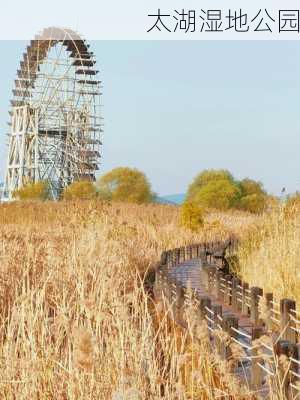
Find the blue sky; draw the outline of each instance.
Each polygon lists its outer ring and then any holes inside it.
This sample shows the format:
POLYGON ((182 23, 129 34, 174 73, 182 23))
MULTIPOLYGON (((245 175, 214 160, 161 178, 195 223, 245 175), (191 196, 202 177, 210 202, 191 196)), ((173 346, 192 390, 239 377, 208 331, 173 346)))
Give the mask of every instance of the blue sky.
MULTIPOLYGON (((127 166, 139 168, 147 174, 155 191, 162 195, 183 192, 196 174, 206 168, 227 168, 238 178, 251 177, 262 181, 268 191, 278 194, 284 185, 289 193, 300 189, 299 151, 300 144, 300 45, 297 41, 93 41, 91 47, 97 57, 104 86, 103 93, 103 114, 105 123, 102 153, 102 173, 118 166, 127 166)), ((0 69, 0 180, 3 179, 6 154, 5 139, 9 100, 18 64, 27 43, 20 41, 0 41, 1 62, 0 69)))

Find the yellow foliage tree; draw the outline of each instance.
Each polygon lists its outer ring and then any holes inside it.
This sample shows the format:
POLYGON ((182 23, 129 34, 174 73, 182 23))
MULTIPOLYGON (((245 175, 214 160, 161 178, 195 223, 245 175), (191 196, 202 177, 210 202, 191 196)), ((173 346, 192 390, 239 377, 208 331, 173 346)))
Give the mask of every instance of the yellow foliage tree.
POLYGON ((13 192, 13 196, 15 199, 22 200, 45 200, 49 198, 49 187, 48 183, 44 181, 40 181, 40 182, 33 183, 29 183, 18 189, 13 192))
POLYGON ((114 169, 103 176, 102 176, 98 182, 98 194, 100 198, 105 199, 119 201, 124 201, 134 203, 147 203, 152 201, 155 195, 152 193, 150 184, 145 174, 138 170, 125 167, 120 167, 114 169))
POLYGON ((241 197, 237 205, 238 208, 253 213, 259 213, 263 212, 266 207, 267 201, 267 195, 265 191, 261 182, 258 182, 248 178, 246 178, 239 182, 239 186, 241 191, 241 197))
POLYGON ((88 181, 78 181, 71 184, 64 189, 63 195, 63 199, 68 200, 78 199, 89 200, 96 197, 96 188, 94 184, 92 182, 88 181))
POLYGON ((193 231, 197 231, 202 227, 204 222, 203 217, 203 212, 202 208, 198 205, 192 202, 187 201, 186 200, 181 207, 181 225, 193 231))
POLYGON ((234 207, 239 198, 240 192, 238 186, 231 182, 227 180, 221 180, 211 181, 202 187, 200 189, 194 196, 194 202, 205 208, 213 208, 221 210, 227 210, 230 208, 234 207))
POLYGON ((240 199, 240 200, 238 208, 242 209, 240 210, 248 211, 252 213, 262 213, 266 207, 267 201, 267 196, 260 194, 256 193, 244 196, 240 199))
POLYGON ((240 189, 241 187, 242 196, 247 196, 255 194, 262 195, 266 195, 266 193, 261 182, 258 182, 254 180, 247 178, 244 179, 239 182, 240 189))
POLYGON ((254 213, 262 213, 266 208, 268 196, 266 192, 264 191, 262 183, 246 178, 241 181, 235 180, 233 176, 229 171, 220 169, 222 170, 205 170, 198 175, 189 187, 187 195, 187 200, 206 208, 214 208, 222 211, 235 208, 254 213))
POLYGON ((195 196, 198 194, 199 190, 203 189, 204 187, 212 182, 220 181, 227 181, 232 184, 234 183, 234 179, 232 175, 229 171, 223 169, 217 170, 212 169, 210 170, 205 170, 203 171, 195 177, 191 185, 189 186, 187 194, 187 199, 191 201, 193 201, 195 196))

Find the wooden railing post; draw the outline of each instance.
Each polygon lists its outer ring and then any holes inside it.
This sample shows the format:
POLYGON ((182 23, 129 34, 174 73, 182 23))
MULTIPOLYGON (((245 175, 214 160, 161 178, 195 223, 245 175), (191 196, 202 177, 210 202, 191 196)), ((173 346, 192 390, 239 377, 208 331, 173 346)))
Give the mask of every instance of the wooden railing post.
POLYGON ((153 289, 155 299, 158 300, 162 298, 163 286, 163 267, 161 266, 155 270, 155 281, 153 289))
POLYGON ((187 246, 186 250, 187 248, 187 258, 189 261, 192 257, 191 256, 191 246, 187 246))
POLYGON ((174 249, 173 249, 169 252, 171 253, 170 255, 171 263, 171 267, 172 269, 175 265, 175 260, 176 262, 175 258, 174 249))
POLYGON ((212 306, 212 310, 214 313, 213 317, 214 321, 214 329, 219 329, 220 326, 222 326, 221 321, 219 317, 222 317, 222 305, 217 304, 213 304, 212 306))
POLYGON ((177 307, 177 288, 175 280, 169 276, 169 280, 170 292, 171 296, 170 297, 170 306, 171 310, 170 311, 171 315, 170 316, 174 321, 176 317, 177 307))
POLYGON ((195 246, 196 258, 199 258, 199 245, 197 244, 195 244, 195 246))
POLYGON ((211 245, 211 250, 210 248, 211 256, 210 263, 213 264, 215 264, 215 261, 214 254, 216 250, 216 243, 213 242, 211 245))
POLYGON ((170 250, 170 268, 173 268, 174 266, 174 254, 173 250, 170 250))
POLYGON ((258 307, 259 303, 259 296, 261 296, 263 295, 263 291, 261 288, 257 287, 251 287, 250 292, 250 306, 251 304, 250 311, 250 319, 252 323, 256 326, 260 325, 259 324, 259 311, 258 307))
POLYGON ((185 260, 185 247, 181 247, 181 262, 184 262, 185 260))
POLYGON ((196 251, 196 257, 199 258, 199 245, 197 244, 195 245, 196 251))
MULTIPOLYGON (((262 360, 259 356, 259 349, 256 345, 254 347, 252 343, 251 357, 252 355, 251 370, 251 386, 253 390, 257 390, 262 387, 261 386, 263 381, 263 371, 259 364, 262 360)), ((259 339, 262 336, 263 332, 263 328, 261 327, 254 327, 252 331, 252 341, 259 339)))
POLYGON ((214 293, 217 299, 220 299, 221 297, 221 278, 222 272, 220 270, 216 269, 215 276, 215 288, 214 293))
POLYGON ((242 314, 246 315, 247 317, 249 314, 249 308, 247 304, 248 302, 248 296, 249 284, 245 282, 243 282, 242 285, 242 314))
POLYGON ((205 289, 208 290, 209 273, 209 270, 210 266, 208 265, 203 265, 200 272, 201 280, 203 282, 201 282, 205 289))
POLYGON ((169 252, 167 251, 165 251, 165 258, 166 262, 165 266, 166 264, 166 268, 168 268, 169 262, 169 252))
POLYGON ((191 245, 189 246, 190 250, 190 259, 193 259, 193 246, 191 245))
POLYGON ((242 311, 242 281, 240 278, 239 281, 237 285, 236 293, 237 299, 236 297, 237 307, 237 311, 241 313, 242 311))
POLYGON ((176 249, 173 249, 172 252, 173 266, 174 268, 177 264, 177 253, 176 249))
POLYGON ((296 325, 293 318, 297 317, 296 316, 295 314, 296 308, 296 303, 294 300, 288 299, 281 299, 280 302, 280 308, 281 330, 282 338, 294 344, 297 342, 296 325))
POLYGON ((202 266, 205 265, 207 265, 207 256, 206 251, 205 249, 201 249, 199 255, 199 257, 201 261, 202 266))
POLYGON ((184 294, 185 294, 183 286, 177 285, 176 288, 177 295, 175 315, 175 319, 180 323, 182 320, 182 316, 184 305, 185 299, 184 294))
POLYGON ((220 283, 220 292, 219 299, 224 303, 225 298, 226 294, 226 281, 225 274, 221 271, 219 269, 220 283))
POLYGON ((190 259, 194 258, 193 257, 193 249, 192 245, 189 245, 189 249, 190 259))
POLYGON ((226 279, 225 285, 226 283, 225 292, 225 299, 224 299, 227 305, 231 305, 231 301, 232 283, 232 275, 228 275, 230 274, 226 275, 225 276, 225 281, 226 279))
POLYGON ((167 265, 167 253, 168 252, 164 251, 161 253, 161 257, 160 264, 163 265, 167 265))
POLYGON ((206 243, 206 245, 205 250, 206 248, 207 263, 209 263, 210 265, 211 261, 211 248, 210 243, 206 243))
POLYGON ((185 308, 189 306, 188 298, 189 298, 188 292, 188 288, 186 286, 182 286, 183 296, 183 308, 185 308))
POLYGON ((212 241, 210 244, 210 264, 213 263, 213 256, 214 248, 214 244, 212 241))
MULTIPOLYGON (((221 322, 222 314, 222 306, 218 304, 213 304, 212 307, 214 324, 213 329, 215 330, 219 330, 222 325, 222 320, 221 322)), ((214 336, 214 343, 218 353, 221 357, 221 352, 222 348, 220 339, 216 333, 214 336)))
POLYGON ((178 264, 177 255, 177 249, 175 249, 177 248, 173 249, 172 254, 173 252, 173 267, 177 265, 178 264))
POLYGON ((298 354, 298 350, 296 345, 289 342, 285 340, 279 340, 275 346, 275 352, 278 358, 278 363, 280 376, 281 380, 281 384, 284 390, 284 394, 287 399, 290 398, 290 391, 291 393, 290 383, 294 380, 294 376, 291 373, 291 371, 297 371, 297 364, 289 361, 290 357, 297 360, 298 354), (283 358, 280 356, 284 356, 283 358))
POLYGON ((233 277, 232 282, 232 292, 231 301, 232 307, 234 311, 238 311, 238 293, 237 295, 238 289, 239 284, 240 286, 241 281, 239 278, 235 277, 233 277))
POLYGON ((163 275, 163 294, 165 298, 169 303, 170 300, 170 289, 169 285, 168 274, 165 272, 163 275))
POLYGON ((300 368, 299 364, 300 360, 300 349, 299 344, 297 345, 293 345, 292 350, 292 354, 290 354, 290 363, 291 361, 290 369, 291 371, 290 376, 291 388, 290 386, 291 398, 294 399, 298 399, 296 398, 300 396, 300 380, 298 376, 299 374, 300 368), (294 375, 293 372, 296 374, 298 375, 294 375))
MULTIPOLYGON (((232 328, 238 329, 238 319, 236 316, 227 314, 229 315, 223 315, 223 327, 225 331, 231 337, 237 338, 237 334, 232 328)), ((231 351, 229 345, 231 343, 224 343, 223 352, 224 350, 223 359, 224 359, 228 360, 231 356, 231 351)))
POLYGON ((194 258, 192 259, 197 258, 197 250, 195 244, 193 244, 192 247, 192 256, 194 258))
POLYGON ((212 266, 209 266, 207 269, 208 285, 207 287, 208 293, 213 294, 214 288, 214 282, 213 282, 216 271, 216 267, 212 266))
POLYGON ((176 251, 177 265, 180 264, 181 261, 180 258, 181 253, 180 248, 177 248, 176 251))
POLYGON ((164 272, 167 268, 168 262, 168 255, 166 251, 165 251, 161 253, 160 265, 158 267, 155 272, 155 282, 153 290, 154 290, 154 295, 156 299, 161 299, 163 294, 164 286, 164 272))
POLYGON ((265 322, 266 327, 269 332, 272 331, 273 327, 273 323, 271 318, 272 314, 273 306, 273 293, 266 293, 265 295, 266 309, 267 313, 266 317, 265 322))
POLYGON ((167 267, 169 270, 172 266, 172 254, 170 250, 166 252, 167 260, 167 267))
POLYGON ((172 275, 168 274, 167 273, 167 279, 168 287, 169 297, 168 299, 170 303, 171 305, 173 301, 173 299, 175 295, 173 291, 173 289, 174 277, 172 275))
POLYGON ((190 255, 189 246, 186 246, 185 248, 186 260, 189 260, 190 259, 190 255))
POLYGON ((201 255, 204 251, 204 247, 205 247, 203 243, 200 243, 198 246, 198 257, 201 257, 201 255))
POLYGON ((206 313, 207 315, 206 307, 211 308, 211 301, 210 297, 206 296, 200 296, 199 299, 199 305, 200 317, 203 319, 205 319, 206 313))

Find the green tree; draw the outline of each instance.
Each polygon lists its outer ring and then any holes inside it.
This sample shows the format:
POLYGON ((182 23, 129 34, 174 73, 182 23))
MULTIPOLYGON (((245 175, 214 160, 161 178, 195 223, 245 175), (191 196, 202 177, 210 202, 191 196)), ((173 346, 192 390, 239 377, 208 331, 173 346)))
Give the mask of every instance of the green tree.
POLYGON ((193 201, 197 204, 205 208, 214 208, 220 210, 227 210, 235 206, 240 196, 240 191, 238 187, 235 183, 228 180, 221 180, 210 181, 205 185, 199 189, 199 190, 193 197, 193 201))
POLYGON ((202 208, 198 205, 194 203, 186 201, 182 204, 181 209, 181 214, 180 212, 181 222, 182 226, 183 226, 193 231, 197 231, 202 227, 204 222, 203 217, 203 213, 202 208))
POLYGON ((205 170, 196 176, 194 180, 188 189, 187 198, 188 200, 192 201, 194 197, 198 194, 199 190, 206 186, 207 184, 211 182, 222 181, 227 181, 233 184, 234 183, 234 179, 231 173, 228 171, 224 169, 216 170, 210 169, 212 170, 205 170))
POLYGON ((13 196, 15 199, 24 200, 47 200, 49 197, 49 186, 47 182, 45 181, 38 181, 40 182, 33 183, 29 183, 18 189, 13 192, 13 196))
POLYGON ((120 167, 112 170, 100 178, 98 182, 98 193, 100 198, 118 201, 123 201, 135 203, 147 203, 153 201, 154 195, 151 190, 150 184, 145 174, 138 170, 125 167, 120 167))
POLYGON ((88 181, 76 181, 71 184, 64 189, 62 198, 66 200, 70 200, 79 199, 88 200, 92 199, 96 197, 96 188, 94 184, 92 182, 88 181))

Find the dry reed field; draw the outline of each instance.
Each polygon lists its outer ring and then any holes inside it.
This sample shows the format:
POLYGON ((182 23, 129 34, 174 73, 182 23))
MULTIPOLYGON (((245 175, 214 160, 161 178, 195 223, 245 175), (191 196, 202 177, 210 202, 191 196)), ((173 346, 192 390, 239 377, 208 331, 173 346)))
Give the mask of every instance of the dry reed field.
POLYGON ((198 399, 251 399, 255 396, 245 387, 240 387, 231 375, 227 365, 220 361, 208 348, 205 332, 182 332, 167 319, 158 305, 154 304, 147 288, 151 286, 153 271, 163 250, 205 240, 222 239, 233 233, 247 239, 241 250, 241 272, 251 283, 260 278, 259 283, 279 294, 293 295, 300 301, 300 294, 297 290, 295 275, 298 264, 297 234, 299 229, 296 218, 292 218, 279 211, 265 217, 257 217, 240 212, 207 214, 203 228, 197 235, 179 226, 179 209, 173 206, 112 204, 95 201, 22 203, 0 205, 1 248, 0 255, 0 342, 1 354, 0 399, 111 399, 116 400, 161 399, 171 400, 198 399), (259 252, 252 251, 257 244, 259 252))
POLYGON ((276 211, 266 215, 262 218, 252 228, 243 242, 240 253, 241 274, 250 284, 260 286, 267 292, 273 292, 278 299, 287 297, 295 299, 299 305, 300 303, 300 218, 299 205, 293 206, 281 206, 276 211))

